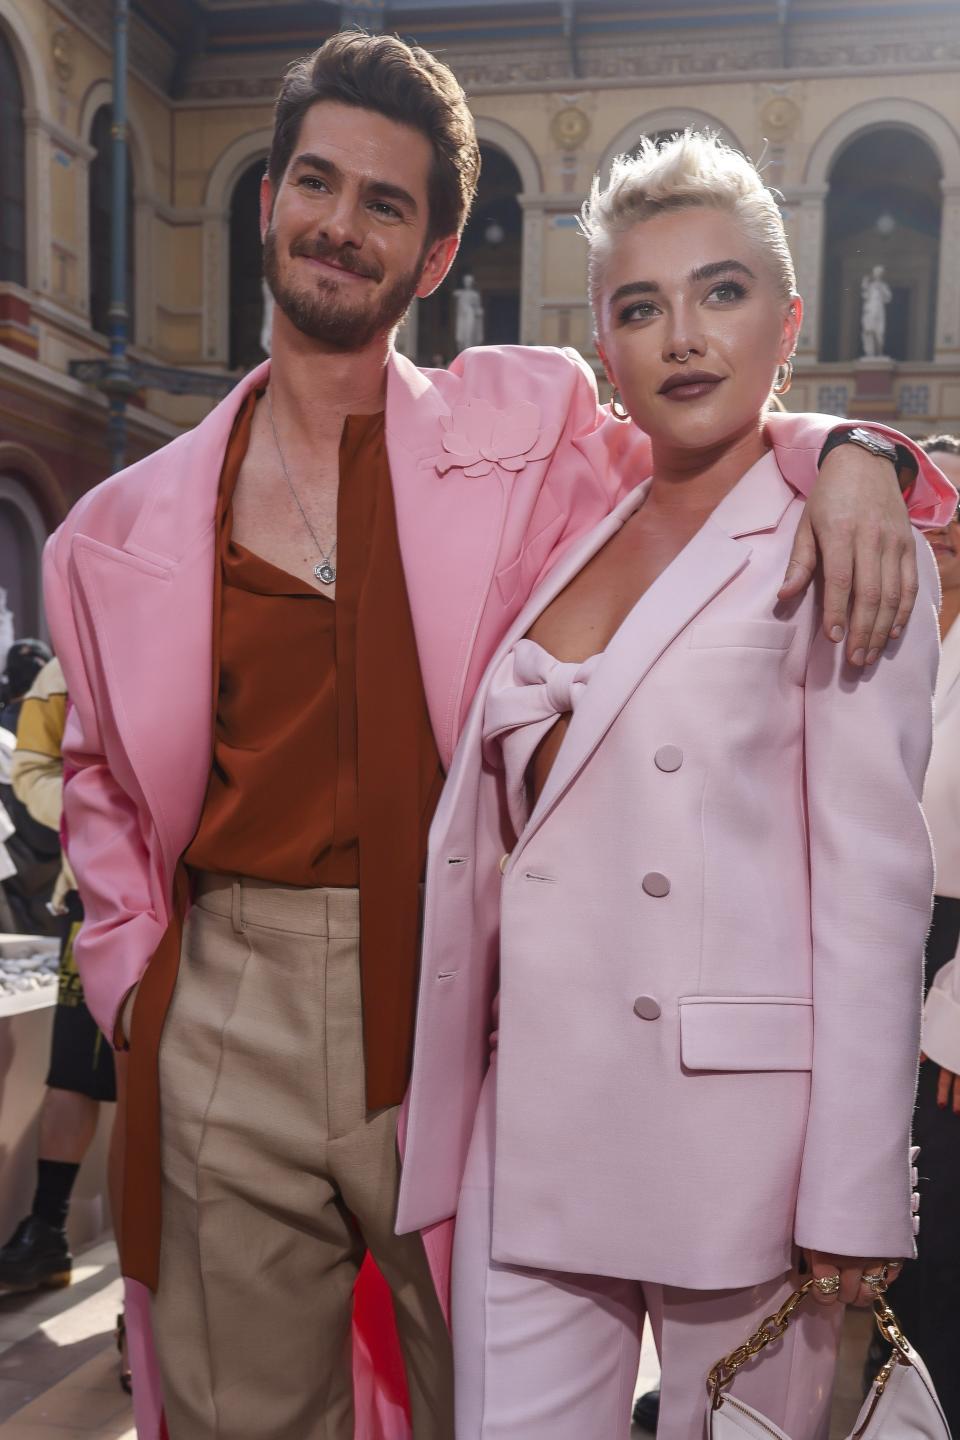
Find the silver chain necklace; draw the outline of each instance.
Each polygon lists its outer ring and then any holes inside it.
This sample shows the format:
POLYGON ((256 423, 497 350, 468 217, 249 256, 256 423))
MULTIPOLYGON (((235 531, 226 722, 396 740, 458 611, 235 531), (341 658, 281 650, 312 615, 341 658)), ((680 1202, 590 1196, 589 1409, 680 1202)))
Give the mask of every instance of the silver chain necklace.
POLYGON ((321 561, 312 568, 316 578, 325 585, 330 585, 335 581, 337 572, 333 560, 337 547, 337 541, 328 553, 324 552, 323 548, 308 518, 291 479, 281 446, 274 417, 269 384, 266 389, 269 417, 276 448, 286 482, 303 520, 305 526, 312 538, 321 556, 321 561))

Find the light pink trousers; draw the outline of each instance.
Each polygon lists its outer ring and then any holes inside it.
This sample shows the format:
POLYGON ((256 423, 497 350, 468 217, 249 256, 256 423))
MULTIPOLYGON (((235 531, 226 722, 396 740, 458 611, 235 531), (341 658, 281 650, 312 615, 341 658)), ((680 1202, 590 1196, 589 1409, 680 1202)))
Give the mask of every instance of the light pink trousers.
MULTIPOLYGON (((491 1261, 491 1228, 496 1060, 483 1090, 463 1183, 455 1237, 452 1302, 455 1373, 456 1440, 624 1440, 628 1436, 644 1318, 649 1316, 662 1367, 660 1420, 656 1440, 705 1440, 707 1408, 706 1374, 715 1361, 744 1341, 764 1316, 776 1310, 792 1287, 787 1276, 741 1290, 706 1292, 629 1280, 522 1269, 491 1261)), ((731 1390, 773 1420, 793 1440, 822 1440, 826 1436, 842 1314, 841 1306, 819 1307, 807 1301, 784 1336, 742 1370, 731 1390)))

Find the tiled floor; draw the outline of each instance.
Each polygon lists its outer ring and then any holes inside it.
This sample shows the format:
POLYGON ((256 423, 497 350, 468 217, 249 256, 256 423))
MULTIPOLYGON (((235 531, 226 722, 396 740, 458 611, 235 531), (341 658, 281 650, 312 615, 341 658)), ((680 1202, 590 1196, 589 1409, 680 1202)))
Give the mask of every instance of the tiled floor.
POLYGON ((106 1440, 135 1440, 130 1403, 119 1386, 113 1333, 120 1304, 121 1287, 113 1244, 107 1241, 78 1257, 70 1289, 22 1297, 0 1296, 0 1438, 6 1440, 75 1440, 82 1436, 106 1440))
MULTIPOLYGON (((79 1257, 70 1289, 31 1297, 0 1297, 0 1440, 136 1440, 130 1404, 119 1387, 113 1333, 121 1290, 112 1243, 103 1243, 79 1257)), ((860 1405, 859 1375, 872 1321, 865 1312, 851 1312, 847 1319, 836 1390, 830 1440, 840 1440, 849 1433, 860 1405)), ((649 1331, 645 1334, 637 1394, 657 1384, 659 1370, 649 1331)), ((645 1433, 634 1428, 637 1440, 645 1433)))

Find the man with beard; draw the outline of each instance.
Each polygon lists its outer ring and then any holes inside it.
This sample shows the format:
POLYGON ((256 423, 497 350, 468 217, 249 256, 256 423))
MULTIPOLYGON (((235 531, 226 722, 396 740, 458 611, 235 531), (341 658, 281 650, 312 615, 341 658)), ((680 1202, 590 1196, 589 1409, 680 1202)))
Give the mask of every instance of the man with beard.
MULTIPOLYGON (((449 372, 421 372, 393 351, 394 332, 412 298, 431 294, 450 268, 476 185, 480 155, 463 92, 446 66, 393 37, 343 33, 291 68, 283 81, 262 200, 265 270, 275 301, 271 362, 253 373, 194 431, 85 496, 51 543, 46 569, 49 615, 75 707, 67 733, 69 846, 88 917, 77 951, 89 1004, 107 1033, 131 1048, 123 1270, 156 1291, 153 1314, 171 1440, 311 1440, 377 1436, 395 1398, 381 1385, 374 1409, 354 1403, 349 1342, 355 1281, 368 1251, 391 1289, 416 1440, 450 1440, 453 1429, 442 1244, 395 1233, 398 1110, 410 1069, 422 874, 428 827, 469 699, 495 644, 559 549, 596 520, 647 471, 646 438, 599 410, 592 373, 572 352, 520 349, 468 351, 449 372)), ((819 529, 840 537, 830 602, 831 624, 844 623, 852 553, 869 591, 885 564, 883 604, 858 599, 850 639, 866 656, 909 614, 905 513, 888 462, 844 447, 818 491, 819 529)), ((785 471, 809 491, 829 422, 780 416, 775 433, 785 471)), ((938 515, 935 472, 920 467, 910 504, 938 515)), ((464 855, 450 855, 451 881, 469 872, 464 855)), ((813 573, 804 550, 794 590, 813 573)))

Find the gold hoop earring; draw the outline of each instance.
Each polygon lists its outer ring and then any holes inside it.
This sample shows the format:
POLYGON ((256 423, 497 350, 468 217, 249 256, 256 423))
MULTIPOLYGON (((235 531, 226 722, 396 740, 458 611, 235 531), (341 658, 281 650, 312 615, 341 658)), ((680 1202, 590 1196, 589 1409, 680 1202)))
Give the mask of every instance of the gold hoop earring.
POLYGON ((783 396, 791 390, 794 369, 792 356, 778 366, 776 377, 773 387, 773 393, 778 396, 783 396))
POLYGON ((615 388, 613 394, 610 404, 610 409, 615 418, 621 421, 630 421, 631 417, 629 413, 623 405, 619 395, 619 391, 615 388))

